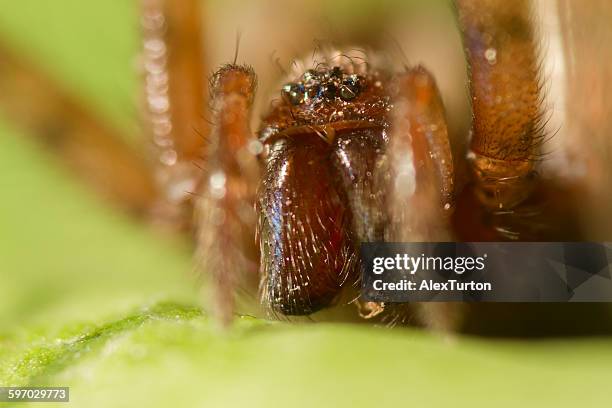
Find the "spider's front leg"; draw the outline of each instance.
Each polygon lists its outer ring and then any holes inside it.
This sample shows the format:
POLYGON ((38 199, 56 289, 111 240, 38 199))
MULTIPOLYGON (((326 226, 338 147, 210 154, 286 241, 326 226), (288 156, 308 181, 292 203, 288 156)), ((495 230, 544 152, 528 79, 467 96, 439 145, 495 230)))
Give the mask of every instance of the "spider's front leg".
MULTIPOLYGON (((549 183, 543 183, 538 173, 538 164, 542 157, 542 145, 545 139, 542 82, 540 69, 541 61, 534 35, 533 19, 528 1, 478 0, 457 0, 458 15, 468 59, 473 112, 472 135, 469 154, 473 176, 473 191, 485 214, 468 222, 474 206, 460 204, 458 226, 464 238, 475 240, 520 239, 540 240, 545 237, 558 238, 572 230, 567 220, 572 219, 570 209, 557 206, 569 195, 562 194, 549 183), (565 231, 552 228, 554 218, 564 218, 565 231), (478 232, 473 223, 482 224, 478 232)), ((464 196, 469 201, 469 194, 464 196)))
MULTIPOLYGON (((386 164, 379 169, 380 175, 389 177, 387 184, 387 205, 389 222, 385 238, 389 242, 451 241, 450 220, 454 207, 454 179, 453 164, 443 104, 434 79, 427 70, 419 66, 400 74, 396 79, 399 92, 394 101, 393 124, 385 160, 386 164)), ((427 327, 445 332, 456 330, 462 321, 462 305, 458 303, 428 302, 414 305, 418 320, 427 327)), ((411 312, 405 310, 409 305, 387 305, 384 319, 393 323, 402 322, 411 316, 411 312)))
POLYGON ((104 120, 99 114, 83 105, 81 101, 34 64, 0 43, 0 109, 12 122, 20 127, 30 136, 55 155, 85 182, 103 197, 119 207, 140 218, 148 218, 151 205, 158 195, 149 164, 142 153, 126 142, 127 136, 104 120))
POLYGON ((202 159, 210 125, 204 120, 206 93, 205 78, 207 73, 203 54, 202 23, 202 2, 198 0, 173 1, 169 0, 141 0, 142 15, 141 19, 143 43, 142 58, 144 81, 147 133, 154 147, 155 162, 154 173, 159 192, 156 202, 152 206, 153 220, 164 225, 188 231, 192 225, 193 200, 191 195, 200 176, 197 164, 202 159))
POLYGON ((252 102, 256 85, 255 73, 249 67, 233 65, 228 65, 221 68, 212 78, 211 90, 213 122, 200 198, 197 205, 198 245, 198 260, 212 279, 215 302, 214 312, 223 324, 231 322, 234 306, 234 294, 242 274, 256 275, 258 264, 258 258, 255 243, 255 218, 254 207, 255 193, 259 177, 259 171, 256 156, 262 144, 253 139, 249 125, 252 102))
POLYGON ((212 279, 215 303, 213 310, 221 324, 227 324, 231 321, 234 308, 234 295, 240 274, 255 275, 258 262, 254 239, 255 232, 254 199, 258 178, 258 166, 249 125, 251 105, 256 85, 255 73, 249 68, 235 65, 224 66, 212 76, 210 94, 211 124, 204 120, 206 95, 204 83, 205 65, 203 54, 201 1, 142 0, 143 15, 142 20, 144 46, 145 90, 150 136, 157 148, 158 160, 155 177, 162 193, 154 206, 155 217, 163 223, 189 230, 192 224, 193 200, 189 193, 197 190, 196 216, 198 263, 212 279), (197 163, 203 160, 205 164, 200 171, 197 163))

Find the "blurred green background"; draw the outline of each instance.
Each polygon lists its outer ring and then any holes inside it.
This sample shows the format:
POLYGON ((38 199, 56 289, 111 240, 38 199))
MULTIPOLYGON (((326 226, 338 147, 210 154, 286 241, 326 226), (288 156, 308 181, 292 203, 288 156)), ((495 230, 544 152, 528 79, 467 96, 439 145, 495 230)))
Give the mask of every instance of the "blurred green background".
MULTIPOLYGON (((192 266, 188 244, 162 238, 103 204, 52 157, 19 130, 0 111, 0 385, 54 385, 71 387, 71 403, 57 406, 100 407, 164 406, 201 407, 426 406, 514 407, 519 406, 610 406, 608 389, 612 375, 612 339, 602 338, 528 341, 490 340, 462 337, 449 340, 413 329, 393 329, 327 323, 309 324, 274 323, 243 317, 229 333, 219 333, 201 310, 202 299, 190 273, 192 266)), ((35 63, 116 126, 135 136, 138 80, 134 67, 138 48, 138 16, 135 2, 124 0, 91 1, 67 0, 0 0, 0 38, 35 63)))

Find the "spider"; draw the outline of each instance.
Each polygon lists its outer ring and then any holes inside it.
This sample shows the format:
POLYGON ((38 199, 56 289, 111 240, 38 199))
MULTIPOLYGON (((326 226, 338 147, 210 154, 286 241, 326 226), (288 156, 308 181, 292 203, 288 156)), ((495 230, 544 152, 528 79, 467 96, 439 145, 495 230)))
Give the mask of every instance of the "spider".
MULTIPOLYGON (((260 302, 275 316, 304 316, 345 303, 356 303, 358 314, 367 319, 379 316, 392 322, 405 321, 410 305, 386 305, 359 300, 360 265, 358 244, 372 241, 527 240, 581 239, 584 235, 574 199, 586 190, 578 183, 567 185, 542 176, 547 114, 540 50, 528 1, 456 0, 455 8, 466 56, 473 118, 467 153, 453 157, 444 106, 434 76, 422 65, 398 66, 380 51, 322 43, 286 71, 277 96, 268 106, 256 131, 250 128, 257 77, 252 67, 237 64, 238 45, 234 62, 222 66, 211 76, 209 91, 205 85, 199 1, 142 0, 143 57, 146 123, 158 159, 153 169, 133 155, 72 100, 47 105, 45 139, 68 160, 85 169, 88 177, 110 196, 157 223, 194 232, 199 269, 211 276, 214 289, 214 310, 220 322, 229 325, 235 312, 234 296, 240 285, 258 281, 260 302), (77 154, 86 147, 96 151, 87 159, 77 154), (202 118, 208 101, 210 118, 202 118), (467 181, 457 176, 467 168, 467 181)), ((453 329, 460 324, 465 307, 452 304, 416 304, 424 325, 453 329)), ((22 86, 44 99, 59 98, 44 92, 44 82, 8 57, 11 73, 22 76, 22 86)))

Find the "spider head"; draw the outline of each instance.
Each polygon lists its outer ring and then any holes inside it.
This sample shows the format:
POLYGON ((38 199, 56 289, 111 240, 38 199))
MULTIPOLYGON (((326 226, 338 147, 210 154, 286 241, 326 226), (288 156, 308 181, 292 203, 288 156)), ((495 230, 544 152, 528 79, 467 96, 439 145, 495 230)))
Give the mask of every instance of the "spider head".
POLYGON ((330 59, 323 63, 316 61, 309 65, 300 62, 299 66, 310 66, 293 75, 291 79, 283 84, 280 90, 280 98, 273 103, 270 111, 263 119, 263 125, 259 133, 260 141, 267 144, 279 139, 298 134, 318 135, 330 142, 334 139, 335 131, 358 127, 387 127, 388 123, 387 117, 391 107, 387 86, 388 76, 383 70, 371 69, 366 63, 356 64, 354 60, 342 55, 342 58, 330 59))

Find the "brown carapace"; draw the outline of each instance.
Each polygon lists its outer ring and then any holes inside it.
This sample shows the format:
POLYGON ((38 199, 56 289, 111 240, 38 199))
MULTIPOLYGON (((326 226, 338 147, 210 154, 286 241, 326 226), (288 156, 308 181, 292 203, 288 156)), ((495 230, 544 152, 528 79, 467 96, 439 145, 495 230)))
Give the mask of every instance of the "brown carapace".
MULTIPOLYGON (((146 122, 158 159, 154 167, 110 135, 110 131, 44 78, 1 48, 0 71, 19 80, 5 85, 0 99, 13 117, 32 129, 47 129, 44 139, 104 193, 158 223, 197 231, 197 268, 212 279, 213 310, 225 325, 233 319, 235 294, 241 287, 259 285, 260 301, 273 315, 308 315, 337 304, 356 303, 361 317, 378 316, 392 323, 409 320, 405 309, 414 306, 423 324, 449 330, 459 325, 469 305, 448 304, 388 305, 359 301, 360 263, 358 245, 368 241, 525 240, 581 239, 572 198, 587 190, 542 178, 539 169, 546 132, 541 56, 528 0, 455 0, 456 14, 466 51, 473 118, 467 152, 452 157, 443 103, 434 78, 424 66, 398 66, 383 53, 321 45, 305 59, 294 63, 255 133, 250 126, 257 81, 253 69, 234 63, 223 66, 212 76, 210 91, 203 86, 204 70, 200 1, 142 0, 143 56, 146 122), (42 101, 36 111, 25 96, 34 94, 42 101), (211 115, 202 116, 207 99, 211 115), (468 172, 459 171, 466 160, 468 172), (15 83, 29 90, 23 93, 15 83)), ((483 310, 491 316, 517 316, 529 307, 488 306, 483 310)), ((570 315, 567 307, 556 317, 570 315)))

